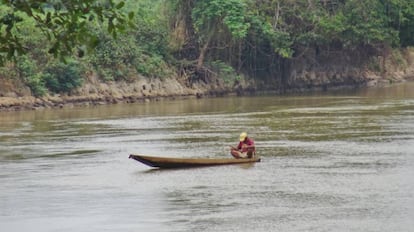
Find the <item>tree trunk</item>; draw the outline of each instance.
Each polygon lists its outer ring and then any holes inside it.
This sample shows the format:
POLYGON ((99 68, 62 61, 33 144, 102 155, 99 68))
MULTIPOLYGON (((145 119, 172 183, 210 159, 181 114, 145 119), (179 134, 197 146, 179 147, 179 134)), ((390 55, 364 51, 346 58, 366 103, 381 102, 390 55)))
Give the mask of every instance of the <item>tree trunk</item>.
POLYGON ((208 36, 207 40, 204 45, 200 51, 200 54, 197 60, 197 64, 196 69, 199 70, 201 69, 204 63, 205 56, 207 52, 211 38, 211 36, 208 36))

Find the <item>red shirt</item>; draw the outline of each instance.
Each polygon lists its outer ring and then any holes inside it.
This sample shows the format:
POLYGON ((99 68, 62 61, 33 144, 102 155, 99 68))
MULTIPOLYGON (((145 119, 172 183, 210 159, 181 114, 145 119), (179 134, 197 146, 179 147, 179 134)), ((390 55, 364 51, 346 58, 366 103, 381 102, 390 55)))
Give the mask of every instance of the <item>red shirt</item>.
POLYGON ((246 144, 248 146, 254 146, 254 142, 253 139, 252 139, 248 137, 243 141, 242 141, 238 144, 237 149, 240 149, 238 150, 242 149, 242 152, 246 152, 248 151, 247 148, 243 148, 243 144, 246 144))

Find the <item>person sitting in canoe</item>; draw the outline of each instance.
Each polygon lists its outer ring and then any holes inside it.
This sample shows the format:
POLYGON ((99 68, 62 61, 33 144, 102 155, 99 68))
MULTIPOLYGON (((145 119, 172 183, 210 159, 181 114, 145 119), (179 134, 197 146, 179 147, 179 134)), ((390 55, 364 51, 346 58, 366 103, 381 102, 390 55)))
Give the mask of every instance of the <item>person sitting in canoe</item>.
POLYGON ((255 154, 255 147, 253 139, 248 137, 246 132, 244 132, 240 134, 240 141, 237 147, 235 147, 231 146, 231 155, 236 158, 252 158, 255 154))

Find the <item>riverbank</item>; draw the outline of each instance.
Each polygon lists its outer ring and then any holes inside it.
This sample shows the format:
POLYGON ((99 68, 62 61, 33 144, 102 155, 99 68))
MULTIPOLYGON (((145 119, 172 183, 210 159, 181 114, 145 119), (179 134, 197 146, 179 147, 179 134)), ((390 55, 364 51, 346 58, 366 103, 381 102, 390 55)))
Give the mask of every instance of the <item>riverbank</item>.
MULTIPOLYGON (((30 96, 0 97, 0 111, 39 110, 49 108, 58 108, 112 104, 125 103, 143 103, 165 99, 173 99, 194 98, 211 97, 231 95, 240 95, 257 94, 264 92, 252 85, 247 85, 236 90, 233 90, 224 85, 218 85, 214 87, 199 83, 189 87, 182 85, 174 79, 163 81, 145 81, 133 83, 102 83, 97 87, 93 87, 89 84, 84 86, 74 95, 63 94, 49 95, 38 98, 30 96)), ((377 87, 402 82, 408 79, 402 78, 389 80, 371 76, 364 85, 352 85, 336 86, 334 89, 370 87, 377 87)), ((314 86, 313 88, 307 89, 292 89, 288 92, 325 91, 324 87, 314 86)), ((266 93, 280 94, 280 91, 274 90, 266 93)))
MULTIPOLYGON (((85 83, 79 88, 69 94, 50 94, 40 97, 31 96, 30 91, 27 87, 20 86, 18 92, 16 87, 10 88, 8 92, 4 90, 0 99, 0 111, 37 110, 47 108, 58 108, 80 106, 85 106, 109 104, 147 102, 156 101, 165 98, 171 99, 182 98, 200 98, 206 96, 214 96, 232 94, 234 91, 227 85, 223 82, 218 80, 211 80, 207 83, 202 81, 192 83, 180 78, 171 78, 162 80, 139 77, 137 81, 131 82, 122 81, 118 82, 102 82, 95 75, 87 76, 85 83)), ((249 85, 241 81, 239 84, 240 88, 245 89, 249 85)))
POLYGON ((47 94, 41 97, 32 96, 30 89, 19 82, 5 79, 0 76, 0 111, 38 110, 48 108, 58 108, 110 104, 144 102, 156 101, 162 99, 192 98, 213 97, 218 96, 259 94, 263 92, 277 94, 296 92, 325 91, 334 89, 351 88, 362 88, 388 85, 414 79, 414 52, 408 49, 396 56, 390 55, 385 58, 380 56, 371 61, 371 66, 360 66, 354 63, 352 57, 340 56, 334 58, 317 61, 324 65, 313 67, 311 62, 304 59, 293 62, 287 75, 267 78, 260 81, 243 76, 235 82, 227 82, 216 76, 201 78, 195 81, 187 78, 178 76, 162 79, 148 78, 140 76, 135 78, 132 82, 123 81, 115 82, 103 82, 93 73, 87 76, 82 86, 68 94, 47 94))

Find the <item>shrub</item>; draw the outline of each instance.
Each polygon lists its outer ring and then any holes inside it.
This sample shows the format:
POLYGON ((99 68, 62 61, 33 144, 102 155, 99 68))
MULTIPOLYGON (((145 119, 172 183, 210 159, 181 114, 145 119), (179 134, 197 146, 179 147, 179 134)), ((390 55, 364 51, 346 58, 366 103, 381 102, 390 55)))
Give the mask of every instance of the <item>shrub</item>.
POLYGON ((23 55, 16 60, 16 66, 17 72, 21 79, 23 80, 24 84, 28 86, 32 92, 33 95, 38 97, 42 96, 46 93, 46 89, 45 84, 35 65, 34 61, 27 56, 23 55))
POLYGON ((41 74, 37 74, 33 76, 32 76, 26 83, 29 87, 31 90, 33 95, 37 97, 44 96, 47 91, 45 84, 42 78, 41 74))
POLYGON ((237 74, 233 68, 229 65, 220 60, 216 60, 216 61, 211 62, 209 66, 210 66, 211 70, 215 72, 218 76, 220 78, 226 83, 228 84, 232 84, 237 81, 241 79, 240 75, 237 74))
POLYGON ((133 37, 129 36, 125 36, 114 39, 107 35, 103 32, 96 28, 99 39, 99 43, 95 49, 94 53, 90 54, 88 57, 88 61, 96 71, 99 74, 100 78, 106 81, 116 81, 123 80, 127 79, 127 75, 128 71, 133 65, 133 64, 141 54, 141 50, 137 46, 133 37))
POLYGON ((135 66, 137 72, 147 77, 163 79, 169 75, 172 75, 172 72, 170 72, 168 65, 163 59, 161 56, 154 55, 150 56, 143 55, 137 60, 136 64, 136 68, 135 66))
POLYGON ((82 80, 83 69, 78 62, 74 61, 70 61, 66 63, 59 63, 61 62, 54 63, 48 66, 44 72, 41 78, 45 81, 45 86, 51 91, 57 93, 62 93, 60 92, 66 93, 82 85, 83 79, 82 80))

